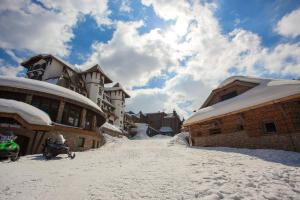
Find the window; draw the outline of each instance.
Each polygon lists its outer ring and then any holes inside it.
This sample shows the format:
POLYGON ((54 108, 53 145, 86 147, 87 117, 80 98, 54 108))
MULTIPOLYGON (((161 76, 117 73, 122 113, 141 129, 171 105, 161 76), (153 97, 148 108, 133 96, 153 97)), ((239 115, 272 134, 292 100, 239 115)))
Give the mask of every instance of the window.
POLYGON ((92 148, 96 148, 96 141, 94 139, 92 142, 92 148))
POLYGON ((102 87, 99 87, 99 95, 103 94, 102 93, 102 87))
POLYGON ((25 102, 26 100, 26 94, 14 92, 4 91, 0 91, 0 98, 8 99, 12 99, 13 100, 25 102))
POLYGON ((99 97, 97 100, 97 105, 100 106, 100 103, 101 101, 99 97))
POLYGON ((83 148, 85 143, 85 138, 83 137, 78 137, 77 142, 77 147, 79 148, 83 148))
POLYGON ((98 140, 97 143, 97 148, 99 148, 100 144, 98 140))
POLYGON ((265 122, 264 125, 264 129, 265 133, 269 133, 267 134, 272 133, 276 133, 276 127, 274 122, 265 122))
POLYGON ((92 125, 93 119, 94 114, 92 112, 88 111, 87 110, 86 116, 85 129, 90 129, 88 130, 92 129, 92 125))
POLYGON ((67 103, 66 102, 63 113, 62 122, 63 124, 73 126, 78 127, 80 122, 81 108, 77 106, 67 103))
POLYGON ((33 96, 32 103, 31 103, 33 106, 42 110, 48 114, 52 121, 56 121, 57 113, 58 115, 59 101, 57 100, 55 100, 43 97, 37 96, 33 96))
POLYGON ((237 92, 236 91, 232 91, 234 92, 231 92, 221 96, 221 101, 223 101, 234 97, 237 96, 237 92))
POLYGON ((209 129, 209 134, 213 135, 216 134, 220 134, 221 133, 221 129, 219 128, 212 128, 214 129, 209 129))

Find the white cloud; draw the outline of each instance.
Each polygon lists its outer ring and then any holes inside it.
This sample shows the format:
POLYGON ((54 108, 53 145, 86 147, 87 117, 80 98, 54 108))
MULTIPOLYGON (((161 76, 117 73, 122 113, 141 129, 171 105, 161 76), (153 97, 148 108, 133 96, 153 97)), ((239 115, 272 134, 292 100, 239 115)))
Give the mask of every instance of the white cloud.
POLYGON ((25 69, 21 66, 16 67, 10 66, 0 66, 0 75, 12 77, 16 77, 20 72, 24 70, 25 69))
POLYGON ((110 13, 107 7, 107 0, 91 1, 82 0, 72 1, 40 1, 44 6, 39 5, 28 0, 5 0, 1 2, 0 13, 0 48, 9 49, 22 49, 29 50, 36 53, 51 53, 62 56, 68 55, 70 48, 68 43, 74 36, 72 29, 75 26, 80 15, 85 14, 91 14, 99 24, 110 24, 110 20, 107 18, 110 13))
MULTIPOLYGON (((136 105, 139 111, 143 106, 150 107, 149 102, 150 96, 155 105, 160 103, 161 109, 154 108, 157 110, 162 110, 171 111, 174 107, 184 116, 188 115, 194 110, 199 108, 209 94, 212 88, 216 87, 220 82, 232 74, 248 75, 257 76, 269 74, 276 74, 280 76, 295 75, 300 75, 300 43, 282 43, 272 48, 262 47, 260 36, 255 33, 242 29, 238 28, 227 34, 222 33, 218 20, 213 16, 217 5, 211 4, 201 4, 191 0, 191 6, 184 3, 181 4, 171 3, 161 0, 143 0, 144 5, 153 6, 157 15, 164 19, 176 19, 175 23, 164 30, 160 30, 159 34, 163 39, 164 43, 168 43, 170 55, 176 55, 172 60, 181 60, 186 56, 190 57, 185 62, 185 66, 176 65, 167 69, 176 71, 177 75, 166 82, 165 87, 158 91, 147 90, 147 98, 143 98, 144 92, 134 91, 135 95, 131 99, 132 105, 136 105), (158 95, 166 94, 164 102, 154 97, 158 95), (139 104, 133 104, 136 100, 134 99, 139 99, 139 104)), ((143 37, 136 34, 135 38, 143 37)), ((124 84, 132 80, 127 81, 123 79, 124 84)), ((162 66, 157 69, 166 69, 162 66)), ((293 26, 298 23, 292 22, 293 26)), ((142 48, 143 46, 137 45, 142 48)))
POLYGON ((297 9, 284 16, 277 24, 275 28, 275 31, 284 36, 293 38, 298 36, 299 34, 300 36, 300 28, 299 24, 300 18, 300 9, 297 9))
POLYGON ((90 57, 84 65, 91 65, 98 62, 112 77, 113 79, 125 84, 125 82, 127 87, 143 85, 150 79, 155 76, 160 74, 163 69, 167 69, 178 64, 175 52, 172 46, 163 39, 165 39, 161 33, 161 30, 155 29, 148 33, 139 36, 137 29, 140 28, 143 24, 142 20, 137 22, 118 22, 116 26, 116 30, 113 35, 112 39, 107 43, 95 43, 93 46, 93 52, 90 57))
POLYGON ((133 10, 132 9, 130 6, 130 0, 123 0, 121 1, 120 10, 121 12, 125 12, 129 13, 133 10))

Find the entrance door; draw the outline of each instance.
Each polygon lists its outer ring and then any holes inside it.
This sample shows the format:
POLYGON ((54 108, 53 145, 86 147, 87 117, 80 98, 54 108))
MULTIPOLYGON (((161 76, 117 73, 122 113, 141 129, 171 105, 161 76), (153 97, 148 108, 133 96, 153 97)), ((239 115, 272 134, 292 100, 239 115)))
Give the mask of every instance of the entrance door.
POLYGON ((19 155, 22 156, 26 155, 27 150, 29 142, 29 137, 28 137, 21 135, 17 135, 16 143, 20 146, 20 150, 19 155))

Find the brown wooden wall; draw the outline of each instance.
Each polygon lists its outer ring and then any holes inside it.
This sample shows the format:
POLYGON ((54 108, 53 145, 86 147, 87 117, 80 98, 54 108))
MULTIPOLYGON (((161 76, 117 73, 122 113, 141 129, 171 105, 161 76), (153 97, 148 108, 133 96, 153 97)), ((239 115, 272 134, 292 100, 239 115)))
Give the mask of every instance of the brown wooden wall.
POLYGON ((283 102, 279 102, 267 105, 235 114, 229 115, 211 120, 188 126, 189 131, 191 135, 191 140, 193 141, 193 145, 200 146, 227 146, 234 147, 257 148, 274 148, 300 151, 300 142, 299 140, 300 136, 290 136, 294 134, 300 133, 300 97, 283 102), (266 133, 264 126, 264 122, 274 122, 276 129, 276 133, 266 133), (212 129, 219 129, 220 133, 213 134, 212 129), (240 137, 240 132, 244 135, 242 139, 240 137))

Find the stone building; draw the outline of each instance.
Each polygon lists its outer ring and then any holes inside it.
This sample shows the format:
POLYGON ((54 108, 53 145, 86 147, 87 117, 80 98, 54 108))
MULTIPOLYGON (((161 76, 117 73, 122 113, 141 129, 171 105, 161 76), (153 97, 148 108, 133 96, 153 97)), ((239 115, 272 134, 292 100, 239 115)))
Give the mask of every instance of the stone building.
POLYGON ((125 99, 130 97, 126 91, 122 87, 119 82, 112 87, 104 86, 113 82, 104 72, 98 64, 90 67, 77 68, 56 56, 49 54, 40 54, 30 58, 27 60, 21 63, 21 65, 28 69, 27 72, 27 78, 43 81, 61 86, 70 89, 89 98, 101 108, 104 112, 106 114, 107 122, 114 125, 122 131, 124 131, 124 117, 125 99))
POLYGON ((190 144, 193 146, 220 146, 250 148, 270 148, 296 151, 300 151, 300 81, 292 80, 279 80, 236 76, 227 79, 219 85, 219 87, 213 90, 200 109, 188 119, 183 124, 184 129, 190 133, 190 144))

